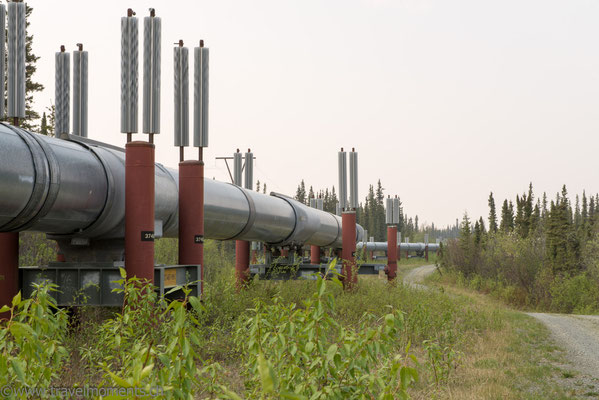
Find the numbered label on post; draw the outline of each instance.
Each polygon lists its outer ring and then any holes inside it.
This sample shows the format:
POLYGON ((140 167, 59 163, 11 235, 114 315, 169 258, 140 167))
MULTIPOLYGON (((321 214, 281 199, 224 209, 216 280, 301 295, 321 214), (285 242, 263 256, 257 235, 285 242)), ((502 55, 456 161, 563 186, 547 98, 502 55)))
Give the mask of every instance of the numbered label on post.
POLYGON ((155 236, 154 231, 142 231, 141 234, 141 241, 148 241, 153 242, 155 238, 155 236))

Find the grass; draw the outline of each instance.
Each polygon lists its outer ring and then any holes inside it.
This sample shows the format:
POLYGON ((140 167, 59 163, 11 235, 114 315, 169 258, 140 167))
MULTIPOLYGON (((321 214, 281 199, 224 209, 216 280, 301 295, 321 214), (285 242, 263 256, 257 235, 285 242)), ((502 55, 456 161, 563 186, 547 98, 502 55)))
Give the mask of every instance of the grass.
MULTIPOLYGON (((470 290, 452 285, 446 278, 436 275, 428 278, 427 285, 437 288, 432 290, 417 290, 398 284, 390 285, 382 274, 379 279, 361 276, 357 289, 349 293, 331 285, 329 289, 335 298, 336 306, 334 318, 348 330, 357 329, 364 320, 365 312, 380 317, 396 309, 403 313, 405 322, 397 339, 399 348, 408 350, 417 357, 420 381, 408 391, 414 399, 563 399, 572 397, 573 393, 587 398, 599 392, 592 384, 575 391, 570 383, 578 377, 560 363, 561 353, 552 343, 546 328, 531 317, 506 307, 498 301, 470 290)), ((205 309, 198 334, 202 336, 201 359, 217 362, 224 368, 218 379, 233 392, 243 393, 247 386, 244 361, 234 334, 240 318, 250 314, 257 300, 270 305, 276 300, 284 304, 296 304, 300 309, 316 290, 316 281, 265 281, 256 279, 243 291, 237 293, 234 283, 234 253, 227 243, 207 241, 205 248, 206 270, 206 287, 203 302, 205 309)), ((96 333, 104 321, 112 316, 113 310, 86 308, 76 311, 65 345, 69 356, 54 386, 69 387, 83 383, 95 373, 84 369, 79 349, 97 340, 96 333)), ((163 239, 156 242, 157 262, 174 263, 176 259, 176 240, 163 239)), ((431 253, 429 261, 419 258, 401 259, 398 265, 401 274, 419 266, 436 263, 435 255, 431 253)))
MULTIPOLYGON (((480 310, 478 305, 465 299, 452 297, 436 291, 420 291, 399 285, 389 285, 383 275, 381 279, 361 277, 358 288, 350 293, 329 285, 336 302, 335 319, 347 329, 356 329, 364 320, 364 313, 370 313, 379 318, 393 310, 399 310, 404 314, 405 324, 398 338, 398 345, 416 355, 419 365, 420 381, 410 392, 414 398, 429 398, 449 393, 457 375, 461 373, 465 351, 469 350, 469 343, 475 343, 483 332, 500 329, 503 323, 485 310, 480 310)), ((202 321, 201 333, 204 344, 200 350, 201 359, 216 361, 225 369, 220 378, 227 387, 238 393, 243 393, 246 383, 244 376, 244 365, 233 333, 240 318, 254 308, 256 299, 270 305, 276 297, 284 304, 294 303, 299 307, 303 307, 304 301, 312 296, 316 289, 316 282, 307 280, 289 281, 267 281, 255 279, 247 289, 237 293, 234 283, 233 254, 224 244, 208 240, 205 247, 207 281, 203 302, 206 311, 202 321)), ((90 376, 90 371, 83 371, 78 349, 95 340, 95 331, 111 313, 101 312, 89 312, 84 310, 79 316, 66 344, 70 357, 56 385, 72 386, 83 381, 90 376)), ((157 261, 167 263, 176 257, 176 240, 157 240, 157 261)), ((411 268, 434 262, 434 254, 428 262, 422 258, 401 259, 399 268, 411 268)), ((377 260, 378 264, 387 260, 377 260)))
POLYGON ((563 361, 564 355, 562 350, 554 344, 546 327, 535 319, 521 312, 508 308, 500 301, 472 290, 448 284, 449 280, 435 273, 427 279, 427 284, 442 289, 444 293, 456 298, 464 299, 501 324, 498 329, 488 329, 484 331, 464 349, 464 359, 460 369, 456 371, 455 380, 442 391, 440 398, 480 399, 494 398, 509 399, 554 399, 587 398, 597 391, 596 385, 590 385, 583 390, 576 387, 580 382, 572 382, 575 375, 563 361))

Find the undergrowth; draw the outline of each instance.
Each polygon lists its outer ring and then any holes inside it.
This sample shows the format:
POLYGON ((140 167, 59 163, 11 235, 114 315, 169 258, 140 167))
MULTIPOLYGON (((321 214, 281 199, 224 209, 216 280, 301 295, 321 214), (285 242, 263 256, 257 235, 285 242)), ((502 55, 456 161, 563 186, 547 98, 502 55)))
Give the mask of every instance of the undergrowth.
MULTIPOLYGON (((206 247, 206 288, 202 300, 188 295, 181 301, 166 302, 137 279, 121 281, 126 301, 120 310, 85 307, 73 310, 58 309, 52 295, 53 286, 41 285, 29 300, 16 299, 0 325, 0 373, 0 383, 16 388, 47 387, 119 387, 126 390, 143 389, 145 393, 158 393, 160 398, 314 398, 406 398, 411 395, 432 394, 452 384, 461 366, 461 357, 470 340, 480 336, 486 329, 499 329, 502 323, 495 315, 482 311, 466 299, 454 298, 435 291, 419 291, 375 277, 361 278, 358 287, 349 292, 343 290, 337 276, 331 280, 263 281, 256 278, 241 292, 236 291, 232 263, 226 248, 209 241, 206 247)), ((18 395, 13 398, 27 398, 32 396, 18 395)), ((121 398, 133 398, 130 392, 121 398)))

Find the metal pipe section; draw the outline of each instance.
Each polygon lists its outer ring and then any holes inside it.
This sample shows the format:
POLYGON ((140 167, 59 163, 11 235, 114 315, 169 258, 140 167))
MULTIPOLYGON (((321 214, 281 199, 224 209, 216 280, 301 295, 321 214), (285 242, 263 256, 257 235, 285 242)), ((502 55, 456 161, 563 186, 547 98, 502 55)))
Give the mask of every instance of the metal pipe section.
MULTIPOLYGON (((310 263, 314 265, 320 265, 321 261, 321 251, 319 246, 312 245, 311 247, 310 245, 310 263)), ((310 201, 310 207, 312 208, 316 208, 320 210, 322 210, 322 206, 323 202, 317 200, 323 200, 321 199, 311 198, 310 201)))
MULTIPOLYGON (((388 247, 388 242, 361 242, 356 245, 358 250, 365 248, 368 251, 387 251, 388 247)), ((401 247, 401 250, 416 252, 424 252, 426 249, 426 243, 397 243, 397 248, 401 247)), ((428 248, 429 251, 439 251, 439 244, 429 243, 428 248)))
POLYGON ((343 151, 343 147, 338 154, 338 171, 339 187, 338 191, 339 199, 339 205, 340 211, 338 215, 344 211, 348 207, 347 200, 347 163, 346 152, 343 151))
MULTIPOLYGON (((5 124, 0 124, 0 232, 36 231, 48 233, 53 239, 78 237, 94 239, 124 238, 125 234, 125 155, 122 149, 88 139, 70 135, 64 140, 39 135, 5 124)), ((323 247, 341 248, 342 243, 341 217, 309 207, 289 197, 275 193, 269 196, 210 179, 205 179, 205 238, 221 240, 255 240, 278 246, 307 244, 323 247)), ((156 237, 178 237, 178 172, 157 164, 154 175, 155 189, 155 221, 154 232, 156 237)), ((362 241, 363 228, 357 225, 354 241, 362 241)))

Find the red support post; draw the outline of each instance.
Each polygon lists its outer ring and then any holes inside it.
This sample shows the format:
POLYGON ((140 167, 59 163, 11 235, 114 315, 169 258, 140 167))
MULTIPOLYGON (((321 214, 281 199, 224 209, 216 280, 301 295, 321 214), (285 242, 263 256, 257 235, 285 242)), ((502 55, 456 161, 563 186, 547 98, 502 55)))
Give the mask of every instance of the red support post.
POLYGON ((356 235, 356 215, 355 211, 346 211, 342 213, 342 250, 343 268, 342 272, 344 276, 343 283, 345 289, 352 289, 357 283, 357 271, 354 271, 355 267, 356 235))
POLYGON ((250 246, 250 242, 246 241, 238 240, 236 242, 236 262, 235 266, 236 278, 237 289, 239 290, 246 286, 249 281, 250 274, 249 267, 250 246))
MULTIPOLYGON (((4 305, 11 305, 12 298, 19 292, 19 275, 18 271, 19 251, 19 232, 7 232, 5 233, 0 233, 0 308, 4 305)), ((0 314, 0 319, 7 315, 0 314)))
POLYGON ((397 276, 397 226, 387 226, 387 250, 388 258, 387 265, 384 271, 387 273, 388 281, 393 281, 397 276))
POLYGON ((310 254, 311 264, 316 265, 320 265, 321 261, 320 251, 320 247, 312 245, 310 248, 310 254))
POLYGON ((425 260, 428 261, 429 261, 429 257, 428 244, 426 244, 425 247, 425 260))
POLYGON ((281 251, 281 257, 288 257, 289 253, 289 250, 286 248, 282 248, 281 251))
POLYGON ((155 195, 155 146, 149 142, 134 141, 126 144, 125 199, 125 267, 128 278, 135 276, 140 279, 154 283, 154 217, 155 195))
POLYGON ((184 161, 179 163, 179 264, 184 265, 201 265, 201 272, 202 290, 203 292, 204 268, 203 262, 204 258, 204 165, 202 161, 184 161))

